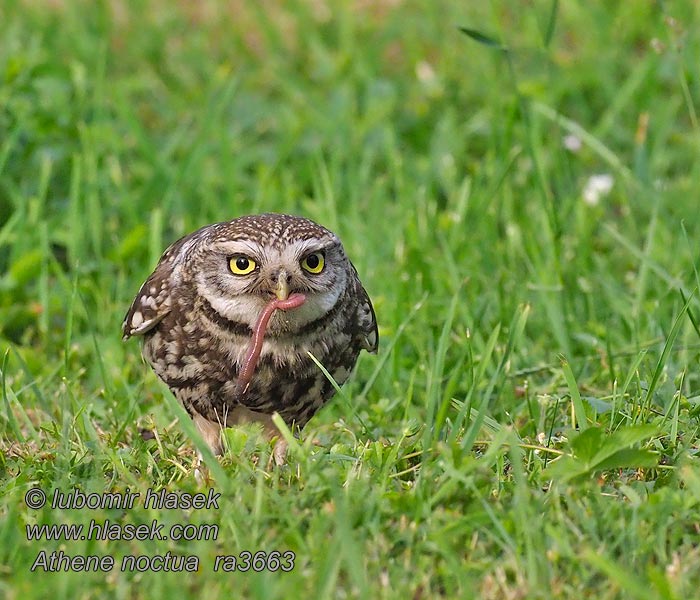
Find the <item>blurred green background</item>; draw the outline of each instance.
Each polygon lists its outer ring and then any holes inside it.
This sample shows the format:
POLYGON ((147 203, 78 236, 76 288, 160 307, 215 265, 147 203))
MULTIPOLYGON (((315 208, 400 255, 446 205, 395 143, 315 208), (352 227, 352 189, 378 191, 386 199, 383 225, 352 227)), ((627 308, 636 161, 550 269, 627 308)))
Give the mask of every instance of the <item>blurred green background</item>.
MULTIPOLYGON (((688 598, 700 583, 697 541, 700 300, 697 296, 700 225, 699 9, 697 2, 574 2, 381 0, 260 2, 7 1, 0 4, 0 349, 2 353, 0 591, 10 598, 44 597, 49 589, 62 596, 134 598, 172 593, 261 597, 309 597, 688 598), (269 473, 263 467, 268 447, 250 430, 228 432, 230 448, 215 479, 228 508, 206 516, 223 527, 217 544, 66 542, 71 553, 217 553, 262 548, 296 551, 298 568, 289 574, 212 574, 208 559, 199 574, 29 574, 38 546, 25 540, 24 523, 84 522, 76 511, 30 511, 21 501, 29 487, 120 491, 158 486, 194 490, 192 444, 175 421, 174 402, 140 358, 138 344, 120 342, 120 323, 132 298, 168 243, 205 224, 263 211, 300 213, 338 232, 375 305, 380 328, 381 354, 361 358, 352 384, 308 425, 286 468, 269 473), (157 430, 157 440, 141 440, 141 426, 157 430)), ((179 518, 140 510, 119 517, 128 521, 179 518)))

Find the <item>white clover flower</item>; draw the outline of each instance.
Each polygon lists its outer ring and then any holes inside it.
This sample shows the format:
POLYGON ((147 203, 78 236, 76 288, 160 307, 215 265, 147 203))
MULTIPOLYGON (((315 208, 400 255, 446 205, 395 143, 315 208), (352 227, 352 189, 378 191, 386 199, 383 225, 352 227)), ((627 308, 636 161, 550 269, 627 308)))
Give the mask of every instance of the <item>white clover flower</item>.
POLYGON ((422 83, 427 85, 431 85, 435 83, 437 78, 436 74, 432 66, 427 61, 421 61, 416 64, 415 71, 417 79, 422 83))
POLYGON ((590 206, 596 206, 599 202, 600 198, 608 194, 612 189, 614 182, 613 176, 609 174, 597 174, 589 177, 583 191, 583 201, 590 206))
POLYGON ((563 137, 562 142, 564 147, 568 150, 574 153, 578 152, 581 149, 582 145, 580 138, 572 134, 570 134, 563 137))

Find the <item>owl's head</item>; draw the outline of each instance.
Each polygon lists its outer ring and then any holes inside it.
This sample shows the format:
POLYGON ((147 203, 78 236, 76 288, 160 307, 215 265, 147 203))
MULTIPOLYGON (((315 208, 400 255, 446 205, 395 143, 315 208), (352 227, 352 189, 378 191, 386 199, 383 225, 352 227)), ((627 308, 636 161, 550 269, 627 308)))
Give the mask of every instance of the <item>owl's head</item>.
POLYGON ((199 294, 220 314, 233 321, 253 326, 258 316, 267 304, 276 297, 283 300, 293 293, 303 293, 307 299, 301 307, 285 312, 277 311, 270 323, 268 334, 292 333, 322 317, 334 307, 347 286, 349 264, 341 243, 337 236, 323 227, 307 219, 288 215, 265 214, 238 218, 231 222, 212 225, 200 231, 202 235, 192 241, 193 247, 180 249, 181 256, 188 256, 183 267, 191 272, 191 281, 199 294))

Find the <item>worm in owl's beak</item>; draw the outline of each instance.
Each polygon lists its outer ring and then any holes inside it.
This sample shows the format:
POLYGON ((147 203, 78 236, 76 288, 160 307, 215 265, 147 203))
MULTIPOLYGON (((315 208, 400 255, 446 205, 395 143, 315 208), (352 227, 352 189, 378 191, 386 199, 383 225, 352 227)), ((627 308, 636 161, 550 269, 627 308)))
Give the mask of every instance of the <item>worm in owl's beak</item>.
MULTIPOLYGON (((305 302, 306 298, 302 293, 293 293, 290 297, 282 299, 280 298, 269 301, 256 320, 253 330, 253 334, 245 356, 244 361, 239 373, 237 385, 238 394, 242 396, 247 391, 262 350, 263 340, 270 319, 276 310, 287 310, 297 308, 305 302)), ((285 272, 284 281, 280 275, 279 282, 285 281, 284 286, 280 283, 277 294, 283 293, 286 297, 288 292, 286 274, 285 272)))
POLYGON ((277 299, 282 301, 286 300, 289 296, 289 276, 285 270, 281 270, 278 275, 277 282, 276 291, 276 295, 277 299))

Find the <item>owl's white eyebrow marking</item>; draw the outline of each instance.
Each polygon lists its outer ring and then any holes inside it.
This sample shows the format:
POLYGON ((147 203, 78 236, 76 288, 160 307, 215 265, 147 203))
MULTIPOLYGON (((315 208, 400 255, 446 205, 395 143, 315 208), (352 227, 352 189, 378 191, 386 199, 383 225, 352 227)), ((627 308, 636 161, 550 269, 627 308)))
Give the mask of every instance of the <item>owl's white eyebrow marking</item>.
POLYGON ((336 245, 332 240, 331 243, 319 243, 319 240, 301 240, 291 245, 285 251, 285 253, 290 253, 297 260, 313 252, 322 251, 326 251, 336 245))
POLYGON ((259 255, 260 246, 245 240, 233 240, 229 241, 225 241, 217 243, 217 248, 224 253, 232 255, 237 253, 249 255, 256 257, 259 255))

